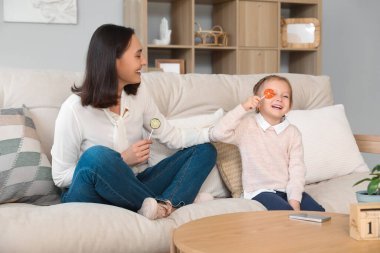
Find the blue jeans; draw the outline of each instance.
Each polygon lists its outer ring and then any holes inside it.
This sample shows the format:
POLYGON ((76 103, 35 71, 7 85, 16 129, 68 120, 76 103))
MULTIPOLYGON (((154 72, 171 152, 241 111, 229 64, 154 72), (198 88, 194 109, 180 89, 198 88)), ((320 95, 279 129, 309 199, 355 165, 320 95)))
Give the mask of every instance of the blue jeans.
POLYGON ((63 203, 68 202, 87 202, 107 204, 122 207, 136 212, 141 206, 144 199, 148 197, 152 197, 159 200, 169 200, 176 208, 193 202, 201 186, 215 164, 216 158, 216 151, 212 144, 207 143, 198 145, 181 150, 177 152, 173 155, 163 160, 154 166, 148 168, 139 174, 135 175, 130 167, 124 162, 119 153, 109 148, 102 146, 94 146, 85 151, 80 158, 75 169, 71 186, 62 195, 61 200, 63 203))
MULTIPOLYGON (((286 193, 280 191, 276 191, 276 193, 268 192, 263 192, 255 196, 252 200, 255 200, 259 202, 265 206, 268 210, 293 210, 293 209, 289 204, 287 200, 287 196, 286 193)), ((310 195, 304 192, 303 191, 302 198, 300 205, 301 210, 314 211, 320 211, 324 212, 325 210, 322 206, 317 203, 310 195)))

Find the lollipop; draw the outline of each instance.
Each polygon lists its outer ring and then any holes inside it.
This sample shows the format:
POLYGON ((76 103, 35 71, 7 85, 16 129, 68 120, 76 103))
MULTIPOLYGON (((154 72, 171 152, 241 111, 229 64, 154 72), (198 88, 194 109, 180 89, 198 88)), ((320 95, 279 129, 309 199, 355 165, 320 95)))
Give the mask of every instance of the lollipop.
POLYGON ((161 124, 160 120, 156 118, 152 118, 150 121, 150 126, 152 129, 151 131, 148 139, 150 140, 154 129, 158 129, 159 128, 161 124))
POLYGON ((274 90, 272 89, 265 89, 264 92, 264 96, 261 97, 262 100, 264 98, 269 99, 273 98, 276 94, 274 90))

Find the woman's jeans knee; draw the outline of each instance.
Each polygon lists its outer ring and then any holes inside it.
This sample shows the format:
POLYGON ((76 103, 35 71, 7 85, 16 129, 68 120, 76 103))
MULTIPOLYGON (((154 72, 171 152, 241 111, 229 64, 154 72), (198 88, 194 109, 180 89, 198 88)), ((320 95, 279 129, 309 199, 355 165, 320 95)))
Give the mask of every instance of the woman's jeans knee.
POLYGON ((154 195, 145 185, 138 180, 129 166, 124 162, 119 153, 109 148, 102 146, 95 146, 86 150, 81 156, 75 169, 71 186, 62 196, 62 202, 88 202, 110 204, 126 208, 135 211, 139 209, 143 200, 147 197, 154 195))
POLYGON ((163 160, 156 165, 149 168, 139 174, 135 175, 132 170, 123 160, 119 153, 109 148, 102 146, 95 146, 88 149, 81 156, 75 169, 72 182, 70 188, 62 194, 62 202, 87 202, 109 204, 126 208, 135 211, 139 209, 144 199, 148 197, 153 197, 157 199, 170 200, 174 206, 180 206, 192 203, 200 188, 204 181, 215 164, 216 156, 216 149, 210 144, 202 144, 184 149, 163 160))

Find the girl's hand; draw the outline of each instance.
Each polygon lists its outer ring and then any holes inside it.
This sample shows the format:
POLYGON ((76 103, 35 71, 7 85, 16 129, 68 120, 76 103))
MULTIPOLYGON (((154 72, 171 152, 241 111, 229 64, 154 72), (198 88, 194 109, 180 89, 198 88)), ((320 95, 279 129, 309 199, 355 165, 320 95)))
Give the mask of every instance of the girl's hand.
POLYGON ((296 211, 300 211, 300 202, 296 200, 291 199, 289 200, 288 201, 289 205, 296 211))
POLYGON ((261 100, 260 97, 256 96, 253 96, 249 97, 246 101, 242 103, 243 108, 247 111, 254 109, 256 109, 259 104, 261 100))
POLYGON ((152 140, 141 140, 131 145, 128 149, 121 153, 121 155, 123 159, 129 166, 133 166, 146 161, 149 157, 150 151, 150 144, 152 144, 152 140))

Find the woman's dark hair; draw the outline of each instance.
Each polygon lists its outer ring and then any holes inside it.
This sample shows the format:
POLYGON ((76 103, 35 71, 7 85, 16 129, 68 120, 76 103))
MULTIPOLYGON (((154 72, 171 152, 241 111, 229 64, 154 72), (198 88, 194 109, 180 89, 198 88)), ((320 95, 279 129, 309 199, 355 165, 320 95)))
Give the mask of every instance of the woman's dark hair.
MULTIPOLYGON (((288 79, 282 76, 276 75, 268 75, 258 81, 254 86, 253 90, 253 94, 257 96, 259 93, 260 89, 265 82, 271 80, 278 80, 286 82, 288 84, 290 91, 290 96, 289 100, 290 104, 290 108, 292 107, 293 101, 292 87, 288 79)), ((256 112, 259 112, 259 110, 260 109, 256 108, 256 112)))
MULTIPOLYGON (((116 60, 121 57, 127 48, 129 47, 134 30, 131 28, 110 24, 106 24, 99 27, 94 33, 91 38, 87 54, 85 76, 82 86, 78 87, 74 84, 71 90, 81 97, 81 102, 83 106, 91 105, 96 108, 107 108, 117 104, 118 94, 118 76, 116 68, 116 60)), ((140 84, 129 84, 124 87, 125 92, 128 94, 136 95, 139 85, 140 84)))

